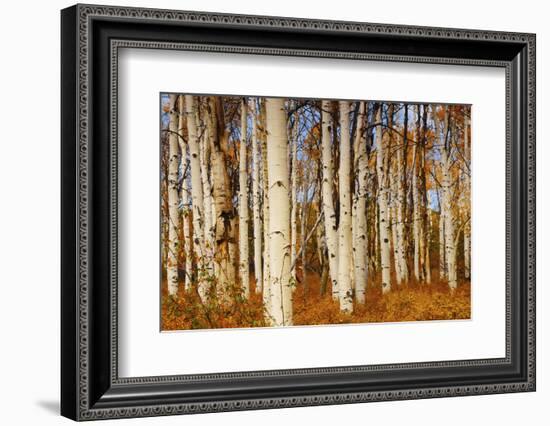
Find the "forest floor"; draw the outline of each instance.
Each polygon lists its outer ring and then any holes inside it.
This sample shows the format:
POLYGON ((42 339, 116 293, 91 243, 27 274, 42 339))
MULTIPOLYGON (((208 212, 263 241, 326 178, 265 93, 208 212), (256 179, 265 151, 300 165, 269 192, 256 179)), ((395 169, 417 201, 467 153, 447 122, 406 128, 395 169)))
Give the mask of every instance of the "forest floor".
MULTIPOLYGON (((375 277, 374 284, 367 289, 365 304, 355 303, 353 314, 340 313, 338 301, 334 301, 330 293, 320 295, 320 282, 318 274, 311 272, 306 275, 308 287, 307 294, 304 294, 304 286, 298 283, 293 298, 293 325, 304 325, 416 321, 467 319, 471 317, 471 297, 469 281, 460 281, 457 289, 452 295, 447 283, 435 280, 430 285, 411 282, 401 285, 393 284, 392 291, 382 296, 379 283, 380 277, 375 277)), ((251 275, 251 295, 248 300, 238 297, 231 304, 219 304, 214 298, 207 304, 202 304, 195 291, 186 292, 181 288, 176 298, 167 296, 165 281, 162 286, 162 299, 161 326, 162 330, 176 330, 214 328, 241 328, 266 326, 261 295, 254 292, 254 277, 251 275)))

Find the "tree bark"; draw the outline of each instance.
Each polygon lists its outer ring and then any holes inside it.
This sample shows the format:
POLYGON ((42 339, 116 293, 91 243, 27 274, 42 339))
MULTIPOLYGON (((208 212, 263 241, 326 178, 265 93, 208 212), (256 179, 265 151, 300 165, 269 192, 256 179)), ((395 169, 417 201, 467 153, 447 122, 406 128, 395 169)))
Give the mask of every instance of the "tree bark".
POLYGON ((269 209, 270 205, 269 196, 268 173, 267 145, 266 128, 266 120, 265 101, 260 103, 259 118, 260 116, 262 143, 262 177, 263 199, 263 212, 264 232, 263 236, 264 242, 264 252, 263 289, 263 304, 269 318, 271 315, 271 289, 270 282, 271 278, 270 267, 270 238, 269 234, 270 220, 270 214, 269 209))
POLYGON ((428 223, 428 213, 429 215, 426 178, 426 171, 427 125, 427 107, 425 104, 423 108, 422 125, 422 138, 420 162, 421 207, 421 223, 422 253, 423 279, 427 284, 431 284, 431 271, 430 248, 430 237, 428 223))
POLYGON ((248 209, 248 181, 247 158, 247 124, 248 116, 246 99, 241 100, 241 128, 239 168, 239 267, 241 286, 241 290, 247 299, 249 296, 249 257, 248 224, 249 220, 248 209))
POLYGON ((367 208, 368 170, 367 143, 365 132, 365 102, 361 101, 359 105, 355 137, 356 151, 355 161, 357 176, 357 184, 353 210, 355 215, 354 240, 353 244, 355 285, 355 295, 357 303, 365 303, 368 276, 367 257, 367 246, 368 242, 367 235, 367 208))
POLYGON ((179 144, 181 155, 180 167, 182 175, 182 179, 180 191, 180 196, 182 207, 183 236, 184 240, 185 267, 184 282, 184 287, 186 291, 190 289, 193 275, 193 258, 191 250, 191 232, 190 225, 191 213, 189 207, 189 198, 190 190, 187 176, 189 165, 187 155, 187 145, 184 140, 184 133, 183 131, 186 126, 185 105, 185 98, 181 94, 178 98, 179 124, 178 123, 179 144))
MULTIPOLYGON (((442 196, 444 216, 444 232, 445 248, 446 270, 449 287, 453 292, 457 287, 456 249, 455 236, 455 226, 452 209, 452 183, 451 170, 452 162, 451 153, 450 118, 450 112, 445 109, 445 115, 443 133, 443 138, 440 147, 442 174, 442 196)), ((437 123, 436 127, 439 131, 439 120, 436 113, 435 115, 437 123)))
POLYGON ((325 232, 329 261, 329 271, 332 287, 332 295, 334 300, 337 300, 339 296, 338 283, 338 243, 336 217, 333 198, 333 181, 332 142, 331 137, 333 130, 332 105, 331 101, 322 101, 322 109, 321 113, 322 121, 322 147, 321 151, 323 175, 322 186, 322 192, 325 232))
POLYGON ((408 142, 407 131, 408 133, 408 107, 405 103, 404 108, 403 133, 403 143, 402 147, 398 147, 396 155, 397 169, 397 190, 396 199, 397 203, 396 210, 397 255, 399 266, 401 282, 408 282, 409 278, 409 273, 407 261, 406 236, 405 226, 406 208, 406 196, 405 183, 406 179, 405 172, 406 156, 403 154, 406 153, 408 142))
POLYGON ((188 142, 191 166, 191 185, 193 232, 193 245, 195 256, 199 271, 197 273, 197 281, 199 296, 204 303, 208 296, 208 281, 201 278, 205 263, 204 254, 204 230, 203 226, 204 220, 204 201, 202 187, 200 157, 200 151, 196 118, 196 99, 191 95, 185 95, 186 114, 188 133, 188 142))
POLYGON ((418 180, 419 168, 419 146, 421 139, 421 106, 417 104, 416 109, 417 116, 416 131, 416 140, 413 149, 412 189, 413 197, 413 242, 414 246, 413 263, 414 274, 416 281, 420 281, 424 279, 421 273, 421 218, 419 188, 418 180))
MULTIPOLYGON (((211 130, 211 125, 208 125, 209 119, 204 127, 203 137, 199 138, 199 158, 201 166, 201 178, 203 189, 204 223, 204 252, 206 272, 210 278, 214 276, 214 270, 212 264, 214 245, 214 234, 213 221, 215 216, 213 210, 212 189, 210 179, 210 160, 211 130)), ((206 108, 202 108, 203 113, 206 108)))
MULTIPOLYGON (((465 279, 470 279, 471 268, 470 263, 471 239, 470 232, 471 234, 470 213, 470 197, 467 198, 466 206, 465 223, 463 233, 464 275, 465 279)), ((471 160, 470 149, 471 151, 470 142, 470 119, 465 114, 464 121, 464 155, 469 167, 471 160)), ((466 192, 469 196, 471 194, 470 177, 468 173, 465 173, 465 180, 466 192)))
POLYGON ((226 161, 228 142, 228 132, 225 125, 224 111, 221 96, 210 97, 211 118, 214 124, 212 128, 214 132, 211 149, 211 168, 214 205, 216 216, 215 225, 215 247, 214 260, 216 267, 218 283, 217 289, 218 297, 222 302, 229 302, 229 293, 235 285, 236 275, 235 260, 232 254, 237 252, 236 248, 235 227, 235 213, 232 200, 232 187, 227 170, 226 161))
POLYGON ((284 100, 280 98, 266 98, 265 102, 266 106, 267 148, 269 199, 278 207, 270 210, 269 230, 270 264, 271 275, 270 280, 270 286, 272 291, 271 300, 271 320, 273 326, 285 326, 292 325, 292 286, 290 278, 290 226, 288 214, 290 210, 289 193, 288 158, 288 143, 286 123, 286 115, 284 107, 284 100))
MULTIPOLYGON (((379 190, 378 195, 379 221, 380 256, 382 281, 381 279, 382 294, 385 294, 391 290, 391 285, 390 270, 391 266, 390 253, 390 230, 388 202, 388 195, 389 189, 387 163, 387 148, 389 141, 389 136, 387 132, 383 132, 383 128, 382 124, 378 124, 376 131, 377 159, 376 164, 379 190)), ((382 105, 378 106, 376 123, 381 123, 382 119, 382 105)))
POLYGON ((168 171, 168 208, 169 216, 168 239, 167 272, 167 283, 168 293, 172 296, 176 296, 178 289, 178 255, 179 245, 178 230, 180 225, 179 206, 178 180, 179 174, 179 154, 178 131, 179 120, 176 108, 177 95, 170 95, 169 100, 170 104, 169 119, 169 148, 168 171))
POLYGON ((263 281, 262 254, 262 225, 260 211, 262 203, 262 198, 260 188, 260 173, 261 161, 259 147, 256 111, 256 102, 253 97, 251 101, 253 107, 251 108, 252 116, 252 165, 253 171, 252 175, 253 197, 253 224, 254 246, 254 266, 255 280, 256 284, 255 289, 256 293, 261 293, 263 281))
MULTIPOLYGON (((298 167, 297 158, 298 131, 299 125, 298 121, 300 116, 296 113, 294 116, 294 121, 290 132, 292 136, 289 142, 291 145, 291 263, 293 266, 296 262, 297 244, 297 217, 298 213, 297 192, 297 165, 298 167)), ((297 268, 295 267, 292 272, 294 282, 297 282, 296 275, 297 268)))
POLYGON ((339 101, 340 125, 340 149, 339 182, 340 222, 338 227, 339 235, 338 258, 338 279, 340 310, 347 313, 353 312, 353 296, 350 270, 351 252, 351 207, 350 184, 350 170, 351 166, 350 149, 350 123, 349 119, 350 107, 348 101, 339 101))

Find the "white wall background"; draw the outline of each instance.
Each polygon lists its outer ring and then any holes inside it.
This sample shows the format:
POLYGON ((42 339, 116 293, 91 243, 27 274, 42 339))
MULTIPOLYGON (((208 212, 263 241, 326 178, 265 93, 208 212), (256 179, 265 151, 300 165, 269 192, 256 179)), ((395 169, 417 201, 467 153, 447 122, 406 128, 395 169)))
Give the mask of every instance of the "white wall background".
MULTIPOLYGON (((3 3, 0 21, 0 221, 0 396, 2 425, 28 424, 53 425, 70 423, 58 416, 59 392, 59 175, 59 9, 71 5, 68 1, 53 0, 46 2, 28 1, 3 3)), ((465 425, 478 423, 481 419, 505 426, 525 423, 544 424, 550 399, 550 316, 549 312, 550 292, 546 286, 550 276, 550 231, 544 219, 550 215, 550 201, 546 193, 550 183, 550 168, 544 163, 550 154, 549 131, 543 125, 550 112, 548 85, 550 73, 550 34, 544 2, 534 0, 514 1, 486 1, 463 0, 451 3, 438 0, 394 0, 390 3, 341 0, 335 2, 280 0, 273 2, 234 0, 160 0, 104 1, 110 4, 195 10, 422 25, 533 32, 537 33, 538 181, 538 389, 536 393, 320 407, 148 419, 120 420, 118 424, 153 424, 226 425, 295 424, 314 421, 318 425, 333 425, 344 421, 376 424, 439 425, 465 425)), ((101 424, 116 424, 112 420, 101 424)))

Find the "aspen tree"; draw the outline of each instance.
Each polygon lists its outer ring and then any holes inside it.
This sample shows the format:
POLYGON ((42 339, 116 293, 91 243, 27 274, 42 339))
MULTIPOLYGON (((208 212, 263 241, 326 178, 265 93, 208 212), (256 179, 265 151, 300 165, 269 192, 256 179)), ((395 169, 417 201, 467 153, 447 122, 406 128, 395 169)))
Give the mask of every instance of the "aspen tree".
POLYGON ((365 297, 368 277, 367 258, 367 208, 368 169, 367 144, 365 130, 365 102, 361 101, 359 105, 355 136, 356 155, 354 160, 356 165, 355 169, 357 174, 356 196, 354 198, 354 205, 353 209, 355 218, 354 225, 353 251, 354 255, 355 295, 357 303, 365 303, 365 297))
POLYGON ((262 204, 262 198, 260 188, 260 175, 261 161, 259 147, 255 100, 251 98, 252 128, 252 132, 251 136, 252 140, 252 174, 253 218, 254 255, 254 269, 256 286, 255 289, 256 293, 261 293, 263 281, 262 256, 262 225, 260 213, 260 209, 262 204))
POLYGON ((185 290, 189 290, 191 285, 191 280, 193 272, 191 246, 191 242, 190 223, 191 215, 189 207, 189 191, 187 175, 188 170, 187 145, 184 140, 184 135, 183 131, 186 125, 185 106, 185 98, 181 94, 178 98, 179 124, 178 122, 179 145, 181 154, 180 168, 182 175, 182 180, 180 190, 180 197, 182 208, 183 236, 184 240, 185 265, 184 284, 185 290))
POLYGON ((403 130, 403 145, 397 149, 396 157, 397 169, 396 219, 397 255, 397 263, 399 264, 400 278, 403 283, 409 280, 409 274, 407 262, 407 254, 405 238, 405 220, 406 214, 405 210, 406 202, 406 194, 404 182, 405 180, 405 171, 406 157, 404 154, 407 148, 408 140, 407 131, 408 133, 408 107, 405 103, 404 107, 403 130))
POLYGON ((278 207, 269 211, 269 243, 270 255, 271 319, 274 326, 285 326, 292 325, 292 284, 290 278, 290 226, 288 214, 290 210, 289 193, 288 156, 288 143, 286 123, 286 116, 283 98, 265 98, 266 112, 268 179, 269 200, 278 207))
POLYGON ((218 285, 217 292, 220 299, 224 302, 228 301, 228 293, 231 287, 235 285, 236 275, 236 264, 234 255, 237 251, 235 233, 235 213, 232 199, 233 191, 226 164, 229 134, 225 124, 224 110, 221 97, 217 96, 210 98, 211 119, 215 121, 212 127, 213 134, 211 150, 211 169, 214 203, 216 215, 215 226, 215 246, 214 259, 217 271, 218 285))
POLYGON ((419 172, 419 166, 420 148, 419 148, 421 137, 421 106, 417 104, 416 109, 417 120, 416 127, 416 140, 413 149, 412 189, 413 195, 413 242, 414 246, 413 259, 413 266, 415 279, 418 281, 424 280, 421 271, 421 218, 418 176, 419 172))
POLYGON ((382 120, 382 105, 378 106, 376 122, 377 123, 376 134, 377 157, 376 165, 378 181, 379 234, 380 244, 380 257, 382 277, 382 293, 385 294, 391 290, 390 266, 390 230, 388 202, 388 195, 389 189, 387 168, 388 156, 387 152, 389 141, 389 135, 383 131, 382 120))
POLYGON ((173 296, 177 294, 179 280, 178 279, 178 250, 179 246, 178 231, 180 219, 179 212, 179 195, 178 191, 179 161, 178 127, 179 121, 176 106, 177 95, 170 95, 169 100, 169 147, 168 170, 168 210, 169 214, 168 235, 167 272, 167 281, 168 293, 173 296))
POLYGON ((241 102, 241 131, 239 157, 239 250, 239 267, 241 286, 244 295, 247 299, 249 295, 249 257, 248 224, 249 220, 248 209, 248 186, 247 153, 247 123, 248 119, 247 102, 245 98, 241 102))
POLYGON ((188 142, 191 167, 191 187, 192 209, 193 231, 193 244, 196 260, 199 267, 199 271, 197 275, 198 291, 202 301, 206 301, 208 294, 208 282, 201 277, 204 264, 204 244, 203 239, 204 233, 203 226, 204 220, 203 216, 204 212, 204 201, 202 187, 200 158, 200 151, 198 137, 198 132, 196 118, 196 111, 197 105, 195 97, 191 95, 185 95, 185 100, 188 136, 188 142))
POLYGON ((339 192, 340 220, 338 228, 339 243, 338 248, 338 279, 340 310, 349 313, 353 312, 353 302, 350 269, 351 245, 351 208, 350 185, 350 167, 351 163, 350 154, 350 134, 349 130, 350 126, 349 119, 350 107, 348 101, 339 101, 339 107, 340 129, 340 153, 339 176, 339 192))
POLYGON ((423 279, 427 284, 431 284, 431 272, 430 249, 430 237, 428 225, 428 203, 426 181, 426 154, 427 136, 427 115, 428 109, 425 104, 423 108, 422 125, 422 138, 421 145, 420 168, 421 201, 421 253, 423 272, 423 279))
MULTIPOLYGON (((451 157, 452 145, 450 132, 451 128, 451 122, 450 111, 444 106, 444 115, 443 138, 440 143, 440 148, 442 175, 442 205, 444 213, 444 235, 445 249, 446 271, 449 287, 453 292, 457 286, 456 252, 455 233, 455 226, 452 209, 452 178, 451 173, 452 159, 451 157)), ((436 127, 439 131, 439 120, 436 112, 434 115, 436 122, 436 127)))
POLYGON ((329 272, 332 285, 332 293, 333 299, 337 300, 339 296, 338 281, 338 268, 339 264, 338 257, 338 243, 336 215, 333 198, 333 179, 332 142, 331 134, 333 133, 332 102, 324 100, 321 107, 322 127, 322 133, 321 150, 323 177, 322 178, 322 193, 325 231, 325 235, 329 260, 329 272))
MULTIPOLYGON (((297 151, 298 140, 299 118, 298 113, 295 113, 293 119, 294 119, 290 131, 291 137, 289 142, 291 146, 291 265, 295 265, 296 261, 297 247, 297 216, 298 212, 297 193, 297 188, 298 184, 297 179, 297 170, 298 164, 297 151)), ((296 274, 297 268, 294 266, 292 273, 294 281, 296 282, 296 274)), ((294 101, 291 105, 294 106, 294 101)))
MULTIPOLYGON (((213 270, 211 263, 213 257, 214 237, 213 220, 215 216, 213 209, 212 189, 210 180, 209 165, 211 140, 212 136, 208 122, 207 108, 201 108, 205 113, 207 123, 204 127, 202 136, 199 140, 199 153, 201 168, 201 178, 203 189, 204 221, 205 255, 205 262, 208 273, 212 276, 213 270)), ((205 102, 201 102, 202 106, 204 107, 205 102)))
POLYGON ((269 196, 268 175, 267 141, 266 132, 266 121, 265 100, 259 103, 259 121, 261 125, 262 153, 262 177, 263 199, 263 212, 264 232, 263 236, 264 244, 264 252, 263 289, 263 293, 262 293, 264 308, 267 312, 268 317, 271 317, 271 297, 272 295, 270 283, 271 278, 270 269, 270 239, 269 235, 270 219, 270 214, 269 210, 270 204, 269 196))
MULTIPOLYGON (((471 240, 470 231, 471 233, 470 216, 470 204, 469 197, 467 197, 465 209, 466 213, 463 235, 464 266, 464 277, 468 280, 470 277, 470 260, 471 240)), ((465 161, 467 162, 469 167, 471 155, 470 154, 470 120, 464 111, 464 153, 465 161)), ((468 172, 465 172, 465 178, 466 194, 469 196, 471 192, 470 189, 470 177, 468 172)))

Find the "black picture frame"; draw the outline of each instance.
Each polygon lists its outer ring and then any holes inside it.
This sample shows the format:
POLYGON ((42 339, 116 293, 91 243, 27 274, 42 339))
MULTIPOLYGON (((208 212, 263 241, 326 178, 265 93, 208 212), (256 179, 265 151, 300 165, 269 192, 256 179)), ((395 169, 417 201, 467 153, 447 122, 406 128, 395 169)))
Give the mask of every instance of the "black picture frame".
POLYGON ((238 15, 87 5, 76 5, 61 11, 62 127, 61 156, 62 227, 61 334, 61 414, 75 420, 83 420, 286 407, 528 391, 535 391, 535 35, 531 34, 238 15), (506 70, 506 177, 506 251, 506 354, 505 358, 367 366, 328 366, 324 368, 178 376, 119 378, 117 366, 117 224, 116 220, 117 174, 116 127, 117 49, 123 46, 164 49, 196 48, 196 50, 337 58, 501 67, 506 70))

